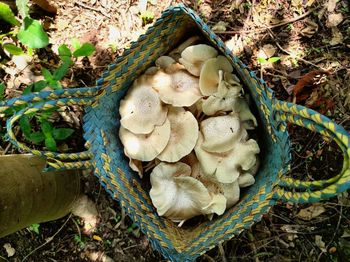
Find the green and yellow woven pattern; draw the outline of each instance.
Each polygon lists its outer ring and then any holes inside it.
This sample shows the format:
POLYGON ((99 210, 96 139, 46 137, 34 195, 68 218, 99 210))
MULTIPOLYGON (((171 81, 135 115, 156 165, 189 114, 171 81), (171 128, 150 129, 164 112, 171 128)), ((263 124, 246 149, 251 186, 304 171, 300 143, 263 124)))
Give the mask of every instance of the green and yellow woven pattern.
POLYGON ((34 154, 48 157, 48 165, 55 169, 92 168, 103 186, 114 199, 118 200, 122 207, 149 239, 155 249, 172 261, 191 261, 216 245, 237 235, 243 230, 249 228, 262 217, 277 200, 302 203, 315 202, 335 195, 350 188, 350 152, 349 135, 344 129, 318 113, 304 107, 276 100, 272 91, 226 48, 224 44, 193 11, 183 6, 170 7, 137 42, 132 43, 131 47, 109 67, 93 88, 73 89, 56 92, 42 92, 10 100, 0 105, 0 112, 14 106, 26 104, 28 107, 19 112, 7 121, 9 139, 17 146, 34 154), (129 168, 128 160, 123 153, 123 148, 118 136, 120 117, 118 113, 119 103, 134 80, 148 68, 160 56, 167 53, 188 37, 195 34, 200 35, 230 60, 237 74, 244 84, 247 92, 252 96, 254 103, 253 110, 258 119, 259 125, 258 142, 261 149, 261 166, 257 175, 255 184, 242 192, 241 199, 237 205, 228 210, 225 214, 210 221, 199 222, 190 228, 180 228, 166 219, 158 216, 148 194, 149 190, 143 181, 129 168), (74 104, 85 106, 86 112, 84 116, 84 136, 89 146, 88 151, 74 154, 62 154, 32 150, 16 140, 12 127, 21 115, 58 106, 74 104), (290 157, 290 143, 286 129, 286 122, 294 123, 333 138, 344 153, 343 169, 340 174, 328 180, 305 182, 285 177, 289 169, 290 157))

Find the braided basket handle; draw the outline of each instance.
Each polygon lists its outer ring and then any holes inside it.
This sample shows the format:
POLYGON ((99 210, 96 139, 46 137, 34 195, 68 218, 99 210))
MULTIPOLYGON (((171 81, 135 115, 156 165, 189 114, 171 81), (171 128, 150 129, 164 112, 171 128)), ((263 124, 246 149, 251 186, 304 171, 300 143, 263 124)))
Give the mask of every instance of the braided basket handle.
POLYGON ((48 110, 58 106, 65 106, 78 105, 82 106, 86 105, 90 105, 95 102, 95 96, 98 91, 98 87, 92 88, 80 88, 63 90, 59 90, 51 92, 45 91, 22 96, 18 98, 12 99, 0 104, 0 112, 2 112, 9 108, 21 105, 26 105, 26 107, 15 114, 7 120, 6 124, 8 137, 11 143, 12 143, 18 148, 35 155, 47 158, 47 163, 51 168, 53 170, 73 169, 80 168, 88 168, 92 166, 90 160, 92 157, 91 153, 87 151, 75 153, 59 153, 48 151, 41 151, 32 149, 25 144, 18 141, 14 132, 13 131, 13 126, 22 116, 40 111, 48 110))
POLYGON ((325 116, 311 109, 298 105, 277 100, 274 105, 275 111, 275 117, 278 122, 284 122, 286 121, 306 128, 312 131, 316 131, 325 136, 332 138, 338 145, 342 151, 344 156, 342 171, 337 175, 327 180, 307 181, 303 181, 291 178, 287 178, 281 177, 280 180, 275 188, 275 193, 274 197, 284 201, 300 203, 310 203, 329 198, 350 188, 350 135, 344 128, 338 125, 325 116), (294 192, 293 189, 306 190, 303 192, 294 192))

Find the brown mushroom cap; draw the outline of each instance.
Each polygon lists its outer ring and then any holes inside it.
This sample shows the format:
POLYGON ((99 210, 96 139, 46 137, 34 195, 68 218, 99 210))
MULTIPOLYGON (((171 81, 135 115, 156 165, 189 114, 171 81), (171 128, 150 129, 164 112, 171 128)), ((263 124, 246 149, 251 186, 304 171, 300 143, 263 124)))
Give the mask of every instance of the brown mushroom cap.
POLYGON ((120 122, 123 127, 136 134, 147 134, 152 132, 155 126, 159 126, 163 124, 166 118, 167 112, 167 107, 163 105, 159 97, 157 92, 151 88, 143 78, 140 78, 135 81, 133 85, 127 94, 124 98, 120 103, 119 112, 121 116, 120 122))

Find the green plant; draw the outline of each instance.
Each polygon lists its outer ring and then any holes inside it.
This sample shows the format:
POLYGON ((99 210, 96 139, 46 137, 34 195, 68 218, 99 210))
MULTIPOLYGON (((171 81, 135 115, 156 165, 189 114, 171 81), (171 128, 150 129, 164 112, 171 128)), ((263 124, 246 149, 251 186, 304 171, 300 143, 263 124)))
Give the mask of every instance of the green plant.
POLYGON ((151 11, 145 10, 146 11, 142 11, 140 14, 140 16, 142 20, 143 25, 145 25, 152 22, 154 18, 154 13, 151 11))
POLYGON ((268 59, 266 59, 262 57, 258 57, 257 60, 260 64, 269 63, 274 63, 280 60, 280 57, 271 57, 268 59))
POLYGON ((16 45, 9 43, 4 43, 4 37, 12 38, 17 43, 17 40, 27 47, 30 54, 32 48, 42 48, 48 45, 49 39, 43 28, 38 20, 32 19, 29 14, 28 0, 16 0, 16 4, 19 12, 20 17, 22 18, 22 23, 18 20, 8 5, 4 3, 0 3, 0 18, 13 26, 15 28, 11 31, 0 35, 0 43, 3 49, 7 51, 13 55, 18 55, 23 53, 23 49, 16 45))
POLYGON ((81 237, 82 236, 76 235, 74 237, 74 242, 76 242, 79 246, 82 250, 85 246, 85 244, 81 237))
POLYGON ((28 229, 33 232, 39 235, 40 233, 40 224, 33 224, 29 226, 28 229))

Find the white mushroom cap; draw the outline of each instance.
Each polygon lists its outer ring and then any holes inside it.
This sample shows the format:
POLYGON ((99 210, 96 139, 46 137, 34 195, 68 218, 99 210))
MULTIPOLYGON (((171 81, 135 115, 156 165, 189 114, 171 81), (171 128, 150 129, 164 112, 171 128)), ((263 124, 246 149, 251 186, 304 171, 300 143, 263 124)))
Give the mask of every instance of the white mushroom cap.
POLYGON ((124 147, 124 153, 129 159, 129 165, 132 170, 138 173, 139 177, 142 178, 143 176, 143 169, 142 162, 138 160, 134 159, 131 158, 127 153, 124 147))
POLYGON ((203 136, 200 131, 198 139, 195 149, 195 152, 200 164, 201 169, 205 178, 209 180, 216 181, 224 183, 232 183, 237 179, 239 175, 239 171, 235 165, 231 164, 232 160, 231 154, 233 150, 227 152, 221 153, 212 153, 208 152, 202 148, 203 140, 203 136))
POLYGON ((198 139, 195 149, 195 153, 200 163, 201 170, 208 180, 215 180, 222 183, 231 183, 237 180, 242 170, 248 170, 253 167, 256 161, 256 155, 260 150, 258 145, 255 140, 251 139, 247 141, 236 142, 233 149, 229 151, 221 153, 211 153, 203 149, 202 145, 203 143, 203 137, 200 131, 198 139))
POLYGON ((176 61, 172 58, 169 56, 161 56, 157 59, 156 59, 155 63, 158 68, 165 69, 171 65, 176 63, 176 61))
POLYGON ((199 88, 198 79, 185 72, 184 70, 178 70, 172 73, 168 74, 160 70, 153 76, 149 80, 152 86, 159 94, 160 99, 166 104, 170 104, 177 107, 190 106, 194 104, 198 100, 202 97, 199 88))
POLYGON ((241 133, 242 135, 240 121, 238 117, 233 115, 225 115, 223 116, 211 117, 201 122, 200 127, 201 132, 203 135, 203 142, 201 146, 203 149, 209 152, 218 153, 226 152, 230 150, 234 147, 236 141, 241 139, 241 133))
POLYGON ((254 184, 255 183, 255 179, 253 175, 249 173, 245 173, 241 175, 240 175, 238 179, 238 181, 239 187, 243 187, 242 188, 250 186, 254 184))
POLYGON ((159 126, 163 124, 166 118, 167 112, 167 107, 163 105, 159 98, 158 93, 151 88, 143 78, 138 78, 140 79, 135 80, 134 84, 125 97, 120 103, 119 112, 121 116, 120 122, 123 127, 136 134, 147 134, 152 132, 155 126, 159 126))
POLYGON ((202 69, 200 73, 199 84, 201 93, 206 96, 212 95, 218 91, 218 87, 220 80, 219 71, 221 70, 225 73, 230 73, 234 70, 230 62, 226 57, 222 56, 217 56, 219 57, 209 59, 203 64, 202 69))
POLYGON ((180 58, 181 54, 185 48, 186 49, 189 46, 194 45, 194 44, 199 42, 200 38, 199 36, 193 36, 187 39, 176 48, 169 53, 169 56, 176 60, 176 61, 180 58))
POLYGON ((213 95, 211 96, 210 96, 206 99, 202 99, 202 109, 204 114, 210 116, 212 116, 220 112, 227 112, 232 111, 233 106, 236 102, 237 98, 235 97, 231 97, 223 98, 213 95))
POLYGON ((255 117, 251 112, 248 104, 244 98, 238 98, 235 103, 234 106, 233 111, 239 114, 240 119, 242 122, 245 129, 254 129, 256 126, 257 128, 257 121, 255 117))
POLYGON ((159 153, 163 151, 167 144, 169 140, 170 136, 170 123, 167 119, 162 126, 156 126, 153 131, 149 134, 135 134, 129 131, 121 126, 119 130, 119 136, 121 141, 128 156, 134 159, 142 161, 150 161, 157 157, 159 153))
POLYGON ((232 183, 225 184, 223 183, 219 183, 219 186, 220 190, 227 200, 227 205, 226 203, 227 208, 229 208, 236 204, 239 200, 240 196, 240 189, 238 181, 237 180, 232 183))
POLYGON ((217 211, 219 215, 224 212, 226 205, 226 200, 217 196, 213 197, 202 183, 198 180, 189 176, 191 172, 191 168, 188 165, 178 162, 173 164, 161 163, 154 168, 150 176, 152 187, 150 191, 150 195, 152 202, 160 216, 165 216, 174 221, 178 222, 186 220, 198 215, 212 213, 213 210, 217 211))
POLYGON ((219 70, 219 77, 218 92, 214 94, 218 97, 224 98, 237 97, 240 93, 242 89, 242 85, 240 84, 240 80, 238 79, 236 75, 219 70))
POLYGON ((168 118, 170 122, 170 130, 171 128, 170 137, 168 143, 163 151, 156 157, 162 161, 173 162, 179 161, 183 157, 187 155, 192 151, 196 144, 198 136, 198 125, 197 121, 190 111, 186 111, 182 108, 169 107, 168 114, 168 118))
POLYGON ((202 44, 197 44, 199 45, 195 45, 187 47, 181 54, 181 58, 179 60, 180 63, 184 65, 188 72, 195 76, 199 76, 203 63, 207 60, 211 58, 215 58, 218 54, 218 51, 214 48, 208 45, 202 44))

